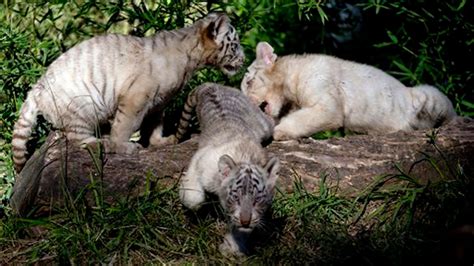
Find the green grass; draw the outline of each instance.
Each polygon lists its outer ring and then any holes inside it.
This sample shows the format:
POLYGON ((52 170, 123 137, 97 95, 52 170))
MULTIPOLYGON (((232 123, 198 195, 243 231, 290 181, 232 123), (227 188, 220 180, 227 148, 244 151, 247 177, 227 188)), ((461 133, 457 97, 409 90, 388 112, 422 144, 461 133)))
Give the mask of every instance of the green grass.
MULTIPOLYGON (((219 227, 209 219, 198 219, 196 223, 189 223, 176 194, 177 188, 152 187, 148 194, 138 199, 122 199, 112 205, 97 201, 94 205, 87 203, 81 195, 73 200, 74 204, 70 204, 62 209, 56 210, 57 214, 50 217, 39 219, 24 219, 12 217, 1 222, 2 233, 1 248, 13 249, 20 248, 21 252, 19 256, 9 259, 10 254, 4 250, 0 256, 0 261, 7 262, 46 262, 50 260, 61 263, 109 263, 115 261, 125 263, 129 261, 136 263, 152 260, 156 262, 180 262, 184 257, 188 260, 199 261, 216 252, 213 245, 207 243, 217 243, 219 227), (41 235, 33 235, 34 231, 44 231, 41 235)), ((100 189, 97 187, 92 191, 100 196, 100 189)))

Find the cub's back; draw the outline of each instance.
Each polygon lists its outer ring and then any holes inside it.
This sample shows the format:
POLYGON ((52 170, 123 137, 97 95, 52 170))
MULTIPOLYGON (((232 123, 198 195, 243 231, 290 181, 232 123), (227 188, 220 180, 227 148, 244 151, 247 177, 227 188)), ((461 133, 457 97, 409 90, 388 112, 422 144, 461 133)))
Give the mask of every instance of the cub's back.
POLYGON ((270 138, 273 134, 274 121, 266 115, 256 106, 250 103, 247 97, 239 90, 229 87, 211 83, 206 83, 196 88, 197 105, 196 110, 201 128, 201 135, 212 142, 218 139, 236 138, 240 135, 245 135, 250 137, 261 143, 270 138))
POLYGON ((113 115, 121 89, 128 80, 137 75, 146 57, 144 53, 149 50, 147 40, 132 36, 113 34, 108 34, 94 37, 78 44, 59 56, 48 68, 46 72, 34 87, 37 101, 40 109, 56 127, 62 127, 60 121, 63 117, 66 110, 73 113, 90 112, 93 117, 97 116, 102 120, 113 115), (93 108, 84 107, 85 103, 91 103, 93 108))
POLYGON ((366 89, 366 88, 357 89, 361 85, 367 86, 368 82, 372 88, 373 87, 381 82, 389 84, 392 87, 405 87, 402 83, 382 70, 366 64, 353 61, 347 60, 329 55, 321 54, 295 54, 280 57, 278 61, 275 63, 277 68, 281 68, 285 70, 290 69, 294 72, 298 72, 303 77, 309 79, 316 78, 314 79, 329 78, 341 82, 345 82, 349 84, 355 84, 353 89, 360 91, 366 89))

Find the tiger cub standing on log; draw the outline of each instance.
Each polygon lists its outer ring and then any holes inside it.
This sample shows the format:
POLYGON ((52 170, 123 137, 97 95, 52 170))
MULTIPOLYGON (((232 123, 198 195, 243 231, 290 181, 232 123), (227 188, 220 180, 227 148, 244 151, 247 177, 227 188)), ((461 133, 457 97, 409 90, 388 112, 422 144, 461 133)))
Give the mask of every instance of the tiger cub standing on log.
POLYGON ((230 224, 230 231, 226 235, 220 249, 223 254, 244 255, 247 251, 246 244, 248 236, 254 229, 263 223, 264 214, 272 202, 279 163, 278 158, 267 155, 260 143, 272 137, 273 129, 273 121, 252 104, 248 100, 239 90, 217 84, 205 83, 192 91, 188 97, 176 137, 180 139, 188 125, 191 111, 195 108, 201 129, 199 140, 199 148, 192 158, 185 177, 181 181, 179 192, 180 198, 184 206, 194 210, 198 209, 205 201, 205 192, 217 194, 223 208, 229 216, 230 224))
MULTIPOLYGON (((237 33, 225 14, 212 13, 187 27, 171 31, 161 31, 150 37, 142 38, 131 36, 111 34, 95 37, 76 45, 56 59, 30 91, 21 109, 19 118, 14 127, 12 144, 15 167, 18 173, 26 161, 26 144, 36 123, 37 115, 41 114, 56 128, 64 131, 67 138, 78 144, 91 144, 97 141, 94 130, 100 125, 112 120, 109 152, 132 153, 141 146, 136 143, 129 142, 130 135, 139 128, 145 115, 152 109, 163 109, 167 103, 183 86, 197 69, 207 66, 219 67, 225 74, 232 75, 243 65, 244 56, 237 33)), ((152 145, 160 142, 161 130, 149 140, 152 145)))
POLYGON ((393 77, 378 69, 370 66, 336 58, 331 56, 314 54, 284 56, 277 59, 277 55, 273 53, 273 49, 267 42, 262 42, 257 45, 256 54, 256 59, 250 66, 241 84, 242 91, 256 104, 264 108, 265 112, 276 119, 282 118, 274 128, 274 140, 282 140, 308 136, 319 131, 343 128, 356 132, 365 133, 387 133, 401 130, 406 131, 436 127, 451 120, 456 115, 451 102, 446 96, 437 89, 428 85, 422 85, 410 88, 405 86, 393 77), (282 108, 290 106, 290 113, 282 115, 282 108))

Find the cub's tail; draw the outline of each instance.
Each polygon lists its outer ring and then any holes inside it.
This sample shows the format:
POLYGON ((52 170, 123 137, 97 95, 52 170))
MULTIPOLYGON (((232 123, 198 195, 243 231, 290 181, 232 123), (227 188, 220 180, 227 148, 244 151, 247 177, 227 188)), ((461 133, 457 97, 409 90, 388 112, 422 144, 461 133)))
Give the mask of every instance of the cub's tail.
POLYGON ((35 126, 37 121, 38 107, 34 97, 30 96, 31 97, 27 97, 21 108, 19 117, 14 126, 13 134, 12 139, 12 147, 14 167, 16 172, 19 173, 25 165, 27 158, 27 144, 28 140, 31 135, 32 131, 35 126))
POLYGON ((189 127, 190 121, 197 104, 197 91, 202 87, 200 86, 191 91, 188 96, 185 104, 184 107, 177 130, 175 134, 175 139, 176 137, 177 142, 181 142, 189 127))

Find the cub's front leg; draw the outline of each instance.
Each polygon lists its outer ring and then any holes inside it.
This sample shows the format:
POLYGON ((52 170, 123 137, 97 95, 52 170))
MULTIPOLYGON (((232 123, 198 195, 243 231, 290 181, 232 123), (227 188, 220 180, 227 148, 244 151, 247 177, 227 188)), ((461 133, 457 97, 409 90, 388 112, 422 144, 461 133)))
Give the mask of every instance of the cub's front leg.
POLYGON ((291 113, 283 117, 278 125, 275 126, 273 138, 276 140, 284 140, 295 139, 301 137, 307 137, 317 132, 327 130, 339 128, 343 126, 343 113, 334 106, 323 105, 316 105, 309 107, 304 107, 291 113))
POLYGON ((151 146, 159 147, 161 146, 173 144, 178 144, 178 139, 174 136, 176 135, 172 135, 165 137, 163 137, 163 124, 159 124, 154 130, 150 137, 149 141, 151 146))
POLYGON ((158 102, 159 106, 155 106, 155 108, 148 112, 144 118, 142 123, 140 127, 140 139, 139 143, 146 147, 148 146, 157 147, 172 144, 177 144, 178 140, 172 135, 165 137, 163 136, 164 126, 164 113, 161 109, 164 107, 164 103, 159 103, 158 102))
POLYGON ((186 174, 181 180, 180 184, 179 193, 180 199, 183 205, 188 208, 194 210, 199 209, 205 200, 205 191, 199 180, 199 176, 203 174, 198 168, 198 163, 201 157, 198 151, 193 157, 190 164, 186 174))
POLYGON ((128 93, 119 96, 118 106, 113 123, 112 123, 110 139, 110 152, 122 153, 129 154, 137 152, 142 146, 140 144, 131 142, 129 140, 132 134, 141 124, 145 115, 150 107, 151 104, 149 95, 152 94, 152 88, 144 82, 136 81, 127 91, 128 93))
POLYGON ((246 232, 241 232, 234 228, 225 235, 224 240, 219 246, 219 250, 223 255, 227 256, 231 256, 242 257, 248 254, 247 242, 249 237, 250 233, 246 232))

